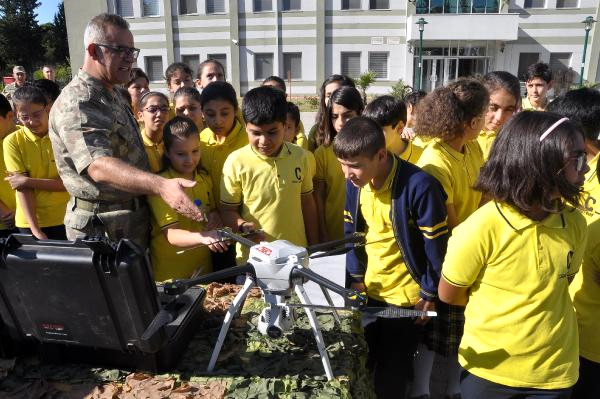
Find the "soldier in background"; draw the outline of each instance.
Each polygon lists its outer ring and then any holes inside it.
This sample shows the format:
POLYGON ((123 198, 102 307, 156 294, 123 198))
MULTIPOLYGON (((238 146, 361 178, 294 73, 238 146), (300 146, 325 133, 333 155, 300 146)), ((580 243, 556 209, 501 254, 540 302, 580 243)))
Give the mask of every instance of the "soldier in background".
POLYGON ((12 83, 6 85, 2 93, 12 104, 12 96, 17 89, 26 85, 27 83, 27 75, 24 67, 18 65, 13 67, 13 78, 16 80, 12 83))
POLYGON ((150 224, 148 207, 144 195, 158 195, 176 211, 193 220, 202 220, 203 215, 184 192, 185 187, 191 187, 196 183, 183 179, 168 179, 149 173, 148 161, 135 118, 122 97, 113 87, 118 84, 123 84, 129 80, 132 66, 140 51, 133 47, 133 37, 125 20, 117 15, 101 14, 91 20, 85 30, 84 43, 86 52, 83 67, 63 90, 50 114, 50 135, 58 171, 70 196, 64 220, 68 238, 103 235, 113 240, 129 238, 146 249, 149 237, 150 224))

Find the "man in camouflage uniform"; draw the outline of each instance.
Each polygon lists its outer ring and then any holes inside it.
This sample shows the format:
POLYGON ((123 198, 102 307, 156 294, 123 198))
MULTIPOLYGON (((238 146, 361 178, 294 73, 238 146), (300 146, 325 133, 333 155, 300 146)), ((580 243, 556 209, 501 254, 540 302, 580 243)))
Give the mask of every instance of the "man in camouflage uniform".
POLYGON ((26 85, 27 84, 26 77, 27 77, 25 69, 23 66, 13 66, 13 77, 15 81, 5 86, 2 94, 12 103, 12 96, 17 89, 26 85))
POLYGON ((200 220, 203 216, 185 193, 184 188, 192 186, 196 183, 183 179, 168 179, 149 173, 149 165, 136 121, 125 101, 113 87, 129 80, 132 65, 140 50, 133 48, 133 38, 126 21, 116 15, 102 14, 92 18, 85 31, 84 43, 86 51, 83 67, 61 93, 51 110, 49 128, 57 168, 65 186, 71 197, 66 209, 65 224, 68 238, 103 235, 115 241, 125 237, 131 239, 143 248, 147 248, 150 228, 150 215, 143 195, 159 195, 174 209, 188 218, 200 220))

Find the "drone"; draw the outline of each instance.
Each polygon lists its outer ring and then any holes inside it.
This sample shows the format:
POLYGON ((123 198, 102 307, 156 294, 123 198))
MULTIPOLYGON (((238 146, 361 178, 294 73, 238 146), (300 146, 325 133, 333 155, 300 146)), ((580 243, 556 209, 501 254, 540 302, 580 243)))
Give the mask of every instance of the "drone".
MULTIPOLYGON (((285 240, 257 243, 239 234, 234 233, 228 228, 218 230, 221 239, 236 241, 250 248, 248 261, 244 265, 232 267, 195 278, 184 280, 175 280, 164 285, 164 294, 177 297, 193 286, 200 284, 205 284, 242 274, 246 275, 245 282, 227 312, 207 368, 208 373, 213 371, 231 323, 236 314, 240 311, 251 288, 256 285, 262 290, 266 306, 259 315, 258 328, 260 333, 271 338, 278 338, 294 327, 294 308, 303 308, 307 315, 320 355, 326 376, 330 381, 334 378, 328 355, 315 313, 316 309, 333 312, 334 318, 339 325, 338 310, 360 311, 377 317, 394 318, 436 316, 436 312, 394 307, 367 307, 367 296, 358 290, 345 288, 309 269, 309 260, 319 257, 342 254, 359 245, 365 245, 365 234, 355 233, 343 239, 332 241, 303 248, 285 240), (312 281, 320 287, 328 305, 320 305, 312 304, 306 293, 304 286, 306 281, 312 281), (328 290, 338 294, 343 298, 345 307, 335 307, 328 290), (295 292, 301 304, 293 304, 288 302, 295 292)), ((173 319, 172 301, 160 311, 145 332, 149 336, 173 319)))

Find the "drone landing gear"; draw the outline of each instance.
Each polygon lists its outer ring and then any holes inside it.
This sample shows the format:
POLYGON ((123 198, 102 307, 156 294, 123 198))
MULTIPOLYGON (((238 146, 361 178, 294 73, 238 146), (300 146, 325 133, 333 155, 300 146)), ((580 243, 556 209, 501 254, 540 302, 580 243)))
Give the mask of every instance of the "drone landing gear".
MULTIPOLYGON (((253 276, 247 275, 244 285, 236 296, 227 312, 211 357, 207 370, 209 372, 213 371, 224 342, 232 320, 242 307, 249 292, 255 282, 253 276)), ((333 379, 333 374, 323 337, 318 325, 318 321, 313 308, 305 307, 305 311, 309 320, 317 345, 326 375, 329 381, 333 379)), ((302 305, 312 305, 301 282, 294 282, 294 289, 302 305)), ((279 307, 285 306, 284 304, 276 303, 270 303, 276 299, 278 303, 279 296, 265 293, 266 302, 272 306, 279 307)), ((332 307, 333 303, 326 289, 322 289, 327 300, 332 307)), ((334 316, 339 324, 339 317, 335 311, 334 316)))

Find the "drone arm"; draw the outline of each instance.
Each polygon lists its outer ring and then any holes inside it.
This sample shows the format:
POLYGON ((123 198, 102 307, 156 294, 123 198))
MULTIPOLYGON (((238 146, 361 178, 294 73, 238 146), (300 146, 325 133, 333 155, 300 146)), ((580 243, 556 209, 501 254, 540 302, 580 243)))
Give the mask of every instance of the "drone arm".
POLYGON ((356 290, 351 289, 347 289, 339 285, 307 268, 299 267, 295 267, 292 271, 291 275, 292 279, 298 278, 310 280, 314 282, 323 288, 326 288, 342 296, 346 305, 352 308, 363 308, 366 304, 366 298, 363 294, 356 290))
POLYGON ((246 265, 231 267, 195 278, 183 280, 175 280, 164 285, 164 292, 168 295, 180 295, 188 289, 195 285, 201 284, 205 284, 224 279, 242 274, 248 273, 252 275, 255 275, 254 267, 248 263, 246 265))
POLYGON ((312 245, 307 247, 307 252, 310 254, 317 252, 332 250, 338 250, 338 247, 348 244, 356 244, 365 242, 365 237, 364 233, 356 232, 342 239, 330 241, 323 243, 312 245))

